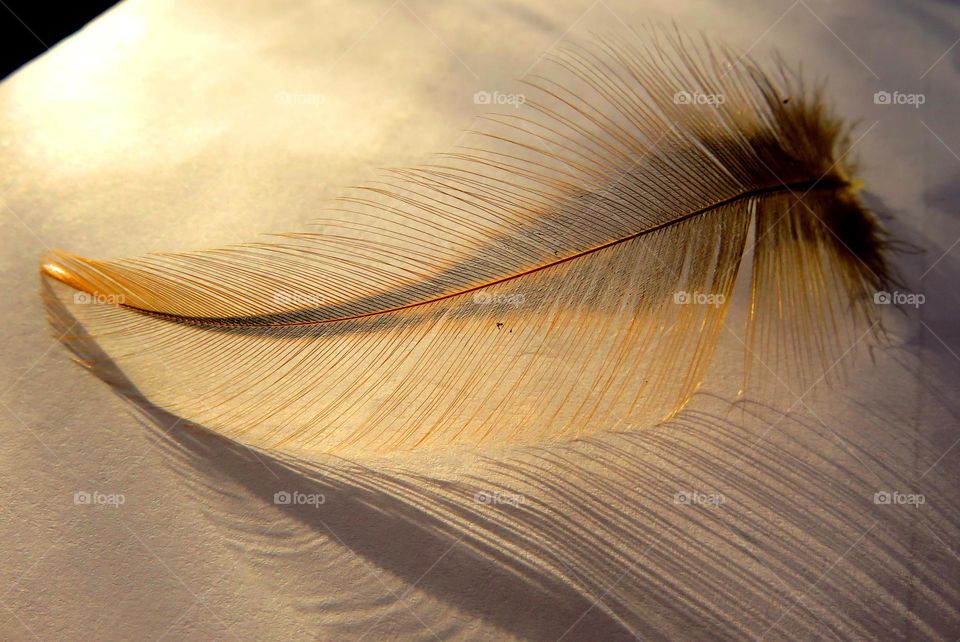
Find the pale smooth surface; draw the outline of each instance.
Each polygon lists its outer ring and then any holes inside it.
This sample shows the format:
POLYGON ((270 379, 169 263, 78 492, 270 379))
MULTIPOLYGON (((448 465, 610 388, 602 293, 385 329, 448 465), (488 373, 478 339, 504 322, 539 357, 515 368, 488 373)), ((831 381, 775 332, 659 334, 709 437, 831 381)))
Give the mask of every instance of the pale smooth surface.
MULTIPOLYGON (((0 368, 0 578, 0 633, 4 639, 506 639, 688 639, 764 637, 768 639, 957 638, 960 634, 960 515, 955 495, 960 469, 955 391, 960 366, 956 292, 960 148, 958 11, 946 3, 510 2, 195 3, 128 0, 0 85, 0 184, 4 225, 0 270, 5 300, 0 368), (927 252, 900 257, 906 290, 926 293, 926 303, 905 317, 890 315, 903 347, 857 361, 847 385, 822 385, 802 399, 770 399, 795 415, 783 421, 765 410, 755 419, 709 397, 676 424, 549 451, 547 464, 519 454, 520 465, 430 454, 353 469, 347 462, 319 461, 308 474, 172 425, 169 439, 106 386, 74 365, 48 331, 37 291, 37 263, 46 246, 102 257, 214 246, 301 227, 340 186, 369 180, 379 167, 414 162, 451 147, 485 108, 473 103, 475 91, 521 92, 516 82, 557 40, 670 19, 762 56, 774 45, 814 76, 829 78, 828 93, 843 114, 863 119, 855 149, 876 208, 895 215, 894 232, 927 252), (298 488, 327 496, 321 508, 274 506, 273 492, 298 488), (124 494, 121 507, 74 505, 73 494, 81 490, 124 494), (873 492, 924 493, 924 506, 877 506, 873 492), (879 90, 925 94, 922 107, 874 104, 879 90), (675 492, 723 493, 720 507, 677 505, 675 492), (505 503, 477 504, 474 493, 497 491, 505 503)), ((736 384, 724 378, 722 354, 709 388, 727 397, 736 384)))

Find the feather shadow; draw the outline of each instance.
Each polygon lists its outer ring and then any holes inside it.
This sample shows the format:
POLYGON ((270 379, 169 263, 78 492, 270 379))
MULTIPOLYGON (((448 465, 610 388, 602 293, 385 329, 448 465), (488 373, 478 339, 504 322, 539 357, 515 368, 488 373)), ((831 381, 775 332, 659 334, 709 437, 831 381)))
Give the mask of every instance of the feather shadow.
MULTIPOLYGON (((875 505, 872 494, 887 488, 912 488, 911 471, 922 470, 943 448, 924 441, 901 448, 903 414, 880 398, 864 405, 869 429, 858 435, 837 425, 845 440, 819 421, 787 416, 758 403, 717 400, 713 412, 688 410, 665 425, 643 431, 614 433, 549 448, 523 448, 504 458, 478 457, 454 476, 397 463, 361 464, 346 458, 307 459, 247 448, 170 414, 136 393, 91 341, 68 341, 75 354, 140 410, 197 500, 209 509, 210 517, 278 593, 288 593, 303 614, 307 634, 376 638, 389 633, 411 639, 471 637, 462 619, 476 618, 506 637, 521 639, 741 639, 745 635, 794 640, 829 636, 844 640, 885 637, 894 628, 905 638, 949 639, 957 635, 960 586, 943 578, 960 577, 960 563, 936 541, 953 542, 960 533, 960 514, 953 496, 957 466, 947 466, 924 482, 928 510, 875 505), (344 569, 366 569, 386 584, 355 588, 363 599, 334 591, 344 569), (323 507, 272 504, 278 489, 326 496, 323 507), (270 532, 277 520, 294 524, 293 532, 270 532), (478 492, 507 501, 476 502, 478 492), (403 624, 404 602, 416 613, 403 624)), ((56 296, 46 296, 53 326, 66 332, 75 321, 56 296)))

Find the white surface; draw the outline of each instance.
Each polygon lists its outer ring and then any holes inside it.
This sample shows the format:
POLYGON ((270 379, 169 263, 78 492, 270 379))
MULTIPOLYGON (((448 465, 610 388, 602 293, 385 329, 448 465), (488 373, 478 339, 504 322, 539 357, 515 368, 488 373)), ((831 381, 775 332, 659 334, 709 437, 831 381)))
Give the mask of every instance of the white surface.
MULTIPOLYGON (((960 235, 958 45, 921 77, 956 40, 959 11, 947 4, 658 2, 461 3, 369 2, 290 5, 127 1, 0 85, 0 183, 4 221, 0 268, 5 303, 0 374, 0 579, 0 633, 4 639, 359 639, 501 639, 734 638, 802 639, 957 638, 960 634, 960 523, 955 493, 960 465, 955 397, 960 348, 956 319, 957 248, 943 256, 960 235), (320 462, 310 477, 174 426, 171 441, 99 381, 72 364, 48 331, 37 291, 37 262, 46 245, 103 257, 212 246, 302 226, 341 185, 363 182, 379 167, 407 163, 449 148, 482 109, 471 102, 476 90, 505 91, 559 39, 671 18, 761 56, 774 44, 814 76, 829 76, 828 93, 843 114, 864 119, 856 151, 864 163, 863 177, 878 206, 896 215, 895 232, 927 250, 899 260, 908 286, 926 293, 927 304, 906 318, 891 317, 906 346, 857 363, 848 385, 817 388, 805 400, 776 399, 798 416, 780 421, 768 410, 756 419, 706 398, 700 404, 716 415, 701 424, 694 412, 674 425, 555 450, 543 456, 564 460, 519 466, 421 456, 400 472, 388 461, 357 472, 346 462, 320 462), (281 487, 326 494, 322 508, 276 508, 271 495, 281 487), (673 493, 687 489, 723 493, 728 502, 718 509, 674 505, 673 493), (922 508, 875 506, 871 494, 883 489, 926 494, 922 508), (522 507, 477 505, 472 492, 495 488, 527 497, 522 507), (925 93, 923 107, 874 105, 873 93, 879 90, 925 93), (73 505, 78 489, 125 495, 120 508, 73 505)), ((717 375, 714 389, 725 393, 730 384, 717 375)))

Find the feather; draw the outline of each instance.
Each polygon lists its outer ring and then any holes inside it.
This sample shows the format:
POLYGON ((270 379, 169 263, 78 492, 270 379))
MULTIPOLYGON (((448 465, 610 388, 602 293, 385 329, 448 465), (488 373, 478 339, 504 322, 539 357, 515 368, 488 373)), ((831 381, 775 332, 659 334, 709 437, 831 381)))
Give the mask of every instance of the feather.
POLYGON ((744 381, 757 380, 754 361, 803 381, 823 374, 856 338, 879 327, 871 296, 890 281, 883 229, 859 201, 849 158, 850 129, 825 108, 820 88, 812 89, 778 60, 768 68, 707 41, 655 29, 566 49, 550 58, 550 73, 528 78, 524 108, 493 116, 463 147, 418 167, 390 170, 383 180, 352 189, 322 216, 314 231, 276 235, 268 241, 212 250, 98 261, 55 250, 41 261, 50 291, 146 398, 168 411, 253 446, 311 451, 385 451, 444 445, 496 445, 571 439, 620 425, 643 425, 673 414, 686 404, 703 380, 727 317, 738 276, 749 282, 744 381))

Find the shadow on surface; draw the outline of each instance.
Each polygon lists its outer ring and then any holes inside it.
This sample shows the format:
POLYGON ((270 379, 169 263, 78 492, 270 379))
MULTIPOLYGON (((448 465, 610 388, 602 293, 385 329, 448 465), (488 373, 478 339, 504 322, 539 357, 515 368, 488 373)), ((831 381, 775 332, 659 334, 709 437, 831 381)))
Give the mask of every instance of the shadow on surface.
MULTIPOLYGON (((368 464, 329 456, 313 460, 252 450, 188 423, 146 401, 93 342, 73 338, 65 344, 134 406, 158 434, 160 446, 219 528, 241 548, 275 593, 286 594, 317 629, 336 637, 377 639, 387 634, 409 639, 470 637, 463 623, 477 619, 509 636, 534 640, 741 639, 746 635, 768 639, 955 639, 960 632, 960 561, 949 547, 960 535, 960 514, 954 498, 957 466, 937 460, 944 450, 940 438, 908 433, 895 403, 865 403, 856 432, 819 418, 788 416, 756 403, 733 404, 701 394, 710 411, 689 411, 669 423, 639 432, 607 433, 595 438, 541 448, 514 449, 495 459, 472 455, 453 474, 433 470, 432 460, 415 452, 409 459, 368 464), (876 504, 875 492, 924 493, 923 506, 876 504), (322 506, 273 504, 277 491, 324 495, 322 506), (407 629, 397 625, 405 607, 413 616, 407 629), (372 578, 357 578, 364 567, 372 578)), ((53 327, 62 334, 73 322, 53 295, 46 297, 53 327)))

